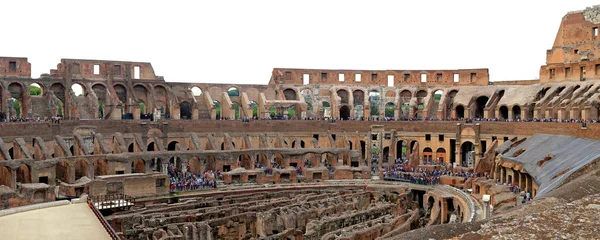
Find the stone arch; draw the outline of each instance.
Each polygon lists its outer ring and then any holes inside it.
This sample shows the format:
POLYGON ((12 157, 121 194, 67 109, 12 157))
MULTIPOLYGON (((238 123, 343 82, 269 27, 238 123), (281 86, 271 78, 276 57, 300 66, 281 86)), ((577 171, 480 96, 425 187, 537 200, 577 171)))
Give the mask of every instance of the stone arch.
POLYGON ((508 119, 509 116, 508 116, 509 111, 507 107, 503 105, 499 108, 500 118, 503 119, 508 119))
POLYGON ((361 107, 364 103, 364 95, 365 95, 363 90, 358 89, 353 91, 353 105, 356 106, 360 105, 361 107))
POLYGON ((431 148, 427 147, 423 149, 423 164, 431 164, 433 159, 433 152, 431 148))
POLYGON ((485 108, 487 103, 489 99, 489 97, 485 96, 480 96, 476 98, 473 114, 474 117, 477 118, 484 118, 485 116, 485 108))
POLYGON ((24 164, 20 164, 20 165, 17 170, 17 182, 24 183, 31 183, 31 167, 28 165, 24 164))
POLYGON ((270 163, 266 155, 262 153, 258 153, 257 156, 256 161, 259 165, 261 167, 270 167, 270 163))
POLYGON ((244 153, 240 155, 240 163, 241 167, 245 168, 246 169, 253 169, 251 157, 248 154, 244 153))
POLYGON ((389 154, 390 148, 391 147, 387 146, 383 148, 383 161, 381 161, 385 164, 389 163, 389 154))
POLYGON ((65 88, 63 84, 59 83, 53 83, 50 87, 50 89, 56 97, 64 103, 65 101, 65 88))
POLYGON ((155 142, 152 142, 148 143, 147 147, 147 151, 151 152, 155 151, 159 151, 158 150, 157 146, 155 142))
POLYGON ((43 96, 47 91, 46 87, 42 84, 38 82, 31 82, 29 85, 29 90, 30 88, 29 94, 30 92, 30 97, 43 96), (39 88, 39 93, 33 90, 35 88, 39 88))
POLYGON ((202 89, 196 86, 195 86, 190 89, 192 93, 192 96, 202 96, 202 89))
POLYGON ((107 96, 106 86, 103 84, 99 83, 92 85, 92 90, 95 94, 98 99, 98 118, 103 118, 106 114, 106 110, 105 108, 107 96))
POLYGON ((458 119, 462 119, 466 116, 464 114, 465 110, 463 106, 462 105, 458 105, 456 108, 455 113, 456 111, 456 118, 458 119))
POLYGON ((188 162, 188 171, 189 171, 194 174, 202 174, 203 172, 203 167, 198 157, 192 157, 188 162))
POLYGON ((117 97, 121 103, 122 104, 125 106, 127 105, 127 88, 123 85, 119 83, 113 85, 113 88, 117 97))
POLYGON ((70 89, 74 94, 75 97, 83 96, 87 96, 88 93, 87 90, 84 85, 78 82, 73 82, 70 89))
POLYGON ((340 119, 345 120, 349 120, 350 116, 350 108, 346 105, 344 105, 340 107, 339 113, 340 119))
POLYGON ((70 168, 69 163, 63 160, 60 160, 55 166, 55 175, 57 180, 67 183, 71 183, 70 178, 71 180, 70 172, 70 168))
POLYGON ((475 160, 474 158, 474 154, 470 154, 476 149, 474 149, 474 145, 473 143, 469 141, 466 141, 461 144, 461 156, 462 166, 465 167, 469 166, 469 158, 471 161, 473 165, 475 160))
POLYGON ((371 90, 369 93, 370 112, 370 116, 379 116, 379 107, 381 100, 381 94, 376 90, 371 90))
POLYGON ((145 173, 145 168, 146 162, 142 158, 138 158, 133 161, 132 160, 131 167, 131 173, 145 173))
POLYGON ((438 162, 436 163, 441 165, 445 163, 444 162, 446 158, 446 150, 443 148, 438 148, 436 151, 435 156, 435 160, 438 162))
MULTIPOLYGON (((302 140, 300 140, 300 148, 305 148, 305 142, 302 140)), ((295 148, 296 144, 296 143, 295 139, 292 143, 291 148, 295 148)))
POLYGON ((341 99, 340 103, 343 104, 349 104, 349 96, 348 91, 347 91, 344 89, 339 89, 337 92, 337 94, 340 98, 341 99))
POLYGON ((87 161, 82 159, 83 160, 76 160, 74 165, 75 171, 75 178, 76 180, 81 178, 82 177, 87 176, 88 170, 88 163, 87 161))
POLYGON ((400 92, 400 117, 405 119, 409 117, 410 109, 410 103, 412 96, 412 92, 408 90, 405 89, 400 92))
POLYGON ((0 185, 2 185, 6 186, 10 188, 11 186, 11 181, 12 177, 11 172, 7 167, 1 166, 0 167, 0 185))
POLYGON ((94 163, 94 176, 99 176, 106 175, 108 174, 107 169, 107 164, 105 159, 95 159, 93 165, 94 163))
POLYGON ((395 112, 396 107, 394 103, 392 102, 387 102, 385 106, 385 117, 393 118, 395 114, 394 112, 395 112))
POLYGON ((521 119, 521 107, 519 105, 515 105, 512 107, 513 119, 521 119))
POLYGON ((184 101, 180 103, 180 113, 181 119, 192 119, 192 104, 186 101, 184 101))
POLYGON ((167 149, 169 151, 176 151, 181 149, 176 148, 179 146, 179 142, 177 141, 172 141, 170 142, 169 143, 167 149))
POLYGON ((278 166, 286 168, 287 166, 285 159, 281 153, 276 153, 275 156, 275 162, 278 166))
MULTIPOLYGON (((446 118, 450 119, 453 118, 452 115, 452 111, 454 108, 454 99, 458 92, 458 90, 452 90, 447 94, 446 99, 446 105, 447 107, 446 118)), ((464 116, 464 107, 463 109, 463 118, 464 116)), ((455 117, 458 118, 458 117, 459 116, 455 117)))
POLYGON ((294 89, 288 88, 283 91, 283 93, 285 100, 298 100, 296 91, 294 89))
POLYGON ((206 170, 214 171, 218 170, 216 168, 216 160, 213 155, 208 155, 206 161, 206 170))
POLYGON ((406 160, 408 156, 407 155, 407 142, 403 140, 400 140, 396 142, 396 159, 399 159, 406 160))
POLYGON ((238 88, 234 87, 230 87, 232 88, 229 88, 227 92, 228 94, 228 96, 233 97, 238 97, 240 96, 240 92, 238 88))

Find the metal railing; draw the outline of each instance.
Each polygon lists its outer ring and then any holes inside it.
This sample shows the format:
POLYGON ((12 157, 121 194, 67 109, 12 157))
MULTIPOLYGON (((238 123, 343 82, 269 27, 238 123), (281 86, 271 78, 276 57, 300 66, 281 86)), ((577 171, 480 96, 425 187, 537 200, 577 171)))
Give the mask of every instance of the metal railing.
POLYGON ((98 209, 108 209, 125 208, 133 206, 135 203, 135 198, 132 197, 124 194, 111 194, 107 195, 91 196, 91 200, 98 209))
POLYGON ((103 216, 95 206, 93 202, 89 199, 88 199, 87 203, 89 208, 90 208, 96 217, 100 222, 111 238, 111 239, 116 240, 120 240, 120 238, 112 227, 106 220, 103 216))

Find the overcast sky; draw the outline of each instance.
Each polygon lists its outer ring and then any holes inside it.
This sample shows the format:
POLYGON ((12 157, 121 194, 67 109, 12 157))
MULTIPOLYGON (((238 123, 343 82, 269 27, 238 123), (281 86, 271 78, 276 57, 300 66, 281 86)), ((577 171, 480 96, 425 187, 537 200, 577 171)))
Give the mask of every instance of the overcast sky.
POLYGON ((45 1, 4 1, 0 4, 3 22, 0 28, 0 56, 28 57, 32 65, 32 76, 36 77, 55 68, 61 58, 97 59, 151 62, 156 73, 171 82, 197 82, 267 84, 273 67, 296 68, 355 69, 436 69, 489 68, 491 80, 522 80, 539 78, 539 66, 545 64, 545 51, 552 46, 562 17, 569 11, 580 10, 599 2, 588 0, 566 1, 359 1, 137 1, 45 1))

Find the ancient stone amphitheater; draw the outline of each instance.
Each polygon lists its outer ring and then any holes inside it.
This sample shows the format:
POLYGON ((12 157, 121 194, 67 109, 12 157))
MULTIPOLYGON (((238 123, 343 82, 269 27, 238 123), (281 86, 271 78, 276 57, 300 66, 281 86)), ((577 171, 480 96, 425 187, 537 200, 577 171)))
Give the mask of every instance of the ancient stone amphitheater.
POLYGON ((598 35, 600 6, 564 15, 553 47, 546 52, 547 64, 541 67, 539 80, 490 82, 487 69, 429 70, 380 70, 274 69, 267 85, 184 83, 170 82, 156 75, 150 63, 115 61, 64 59, 48 74, 33 79, 28 58, 0 57, 0 117, 6 121, 0 124, 0 210, 85 196, 112 239, 440 239, 444 238, 487 239, 496 237, 540 239, 545 238, 600 238, 594 230, 600 223, 595 218, 600 212, 600 169, 597 164, 600 157, 600 39, 598 35))

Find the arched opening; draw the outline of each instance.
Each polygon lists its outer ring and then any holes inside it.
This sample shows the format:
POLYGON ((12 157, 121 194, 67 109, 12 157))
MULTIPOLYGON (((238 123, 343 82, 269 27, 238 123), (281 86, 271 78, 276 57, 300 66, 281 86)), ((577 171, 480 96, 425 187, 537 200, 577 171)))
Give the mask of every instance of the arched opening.
POLYGON ((396 142, 396 158, 399 159, 406 160, 407 158, 407 148, 406 141, 401 140, 396 142))
POLYGON ((366 142, 362 140, 360 141, 361 151, 361 159, 363 159, 363 161, 366 157, 366 142))
POLYGON ((131 143, 128 147, 128 152, 134 152, 134 143, 131 143))
POLYGON ((513 114, 513 118, 516 119, 521 119, 521 110, 520 106, 516 105, 514 106, 513 106, 512 110, 513 114))
POLYGON ((10 158, 14 160, 15 159, 14 156, 14 148, 12 147, 10 147, 8 151, 9 153, 10 158))
POLYGON ((168 145, 168 151, 175 151, 180 149, 177 148, 179 143, 176 141, 171 141, 168 145))
POLYGON ((273 167, 275 168, 283 168, 287 167, 286 161, 281 153, 276 153, 275 156, 275 163, 277 165, 273 167))
POLYGON ((508 119, 508 108, 505 106, 501 106, 499 110, 500 114, 500 117, 503 119, 508 119))
POLYGON ((239 97, 240 95, 239 90, 237 88, 233 87, 232 87, 228 89, 228 95, 231 97, 239 97))
POLYGON ((376 90, 371 90, 369 93, 370 112, 370 116, 379 116, 379 108, 381 100, 381 98, 380 93, 376 90))
POLYGON ((337 91, 337 95, 339 96, 341 100, 340 103, 343 104, 349 104, 349 95, 347 91, 343 89, 341 89, 337 91))
POLYGON ((145 162, 143 159, 139 158, 133 161, 131 165, 131 172, 134 173, 145 173, 145 162))
POLYGON ((350 110, 348 106, 344 105, 345 106, 340 107, 339 114, 340 114, 340 118, 343 120, 348 120, 350 117, 350 110))
POLYGON ((296 91, 292 89, 285 89, 283 92, 285 100, 298 100, 297 97, 296 91))
POLYGON ((31 183, 31 169, 28 165, 24 164, 21 164, 17 170, 17 182, 24 183, 31 183))
POLYGON ((10 118, 20 118, 25 117, 26 113, 23 112, 23 104, 17 99, 12 97, 8 99, 8 105, 12 106, 12 108, 8 111, 10 111, 10 115, 9 113, 10 118))
POLYGON ((435 160, 437 161, 436 163, 440 165, 443 165, 446 158, 446 152, 444 148, 438 148, 435 153, 436 155, 435 160))
POLYGON ((213 103, 215 105, 216 111, 216 120, 221 119, 221 105, 218 101, 214 100, 213 103))
POLYGON ((459 119, 463 119, 465 117, 464 114, 464 107, 461 105, 460 105, 456 107, 456 118, 459 119))
POLYGON ((235 119, 239 119, 240 117, 240 107, 238 103, 233 101, 232 106, 234 110, 234 117, 235 119))
POLYGON ((29 85, 29 92, 30 96, 42 96, 44 92, 43 91, 42 87, 37 83, 33 83, 29 85))
POLYGON ((257 154, 256 162, 257 164, 257 168, 263 168, 261 167, 268 168, 270 167, 270 165, 267 156, 264 154, 261 153, 257 154))
MULTIPOLYGON (((458 92, 458 90, 453 90, 449 92, 445 100, 447 109, 446 114, 446 118, 451 119, 452 117, 452 111, 454 108, 454 99, 458 92)), ((463 111, 464 113, 464 109, 463 107, 463 111)))
POLYGON ((193 96, 201 96, 202 94, 202 90, 198 87, 194 86, 196 87, 192 87, 191 91, 193 96))
POLYGON ((419 149, 417 147, 415 150, 415 144, 416 146, 417 142, 418 141, 414 140, 410 142, 410 151, 411 155, 413 153, 417 154, 419 153, 419 149))
POLYGON ((104 85, 100 84, 96 84, 92 86, 92 91, 94 92, 98 99, 98 118, 103 119, 105 115, 105 105, 107 97, 107 93, 106 88, 104 85))
POLYGON ((489 99, 487 96, 481 96, 476 99, 476 103, 474 115, 475 118, 485 118, 485 113, 484 115, 486 105, 489 99))
POLYGON ((56 179, 62 182, 68 183, 72 183, 70 181, 70 176, 69 165, 66 161, 60 160, 55 166, 55 173, 56 179))
POLYGON ((127 88, 124 86, 120 84, 117 84, 113 86, 113 88, 118 98, 122 105, 127 103, 127 88))
POLYGON ((157 145, 153 142, 152 142, 150 143, 149 143, 147 147, 147 151, 152 152, 152 151, 156 151, 157 149, 155 145, 157 145))
POLYGON ((71 86, 71 91, 75 94, 73 95, 77 97, 82 96, 86 96, 87 94, 83 85, 78 83, 73 83, 71 86))
POLYGON ((65 99, 65 87, 60 83, 55 83, 50 86, 50 89, 56 97, 64 103, 65 99))
POLYGON ((146 109, 147 111, 146 105, 143 100, 139 99, 138 100, 138 105, 140 110, 140 114, 146 114, 146 109))
POLYGON ((189 171, 194 174, 202 174, 203 172, 202 165, 200 161, 197 157, 193 157, 189 160, 188 171, 189 171))
POLYGON ((395 104, 391 102, 388 102, 385 106, 385 117, 392 118, 394 117, 395 113, 395 104))
MULTIPOLYGON (((300 148, 305 148, 305 142, 302 140, 300 140, 300 148)), ((292 148, 295 148, 296 146, 296 141, 293 141, 292 144, 292 148)))
POLYGON ((414 112, 415 112, 415 116, 418 118, 422 118, 423 116, 424 104, 424 100, 426 96, 427 98, 427 92, 424 90, 419 90, 416 94, 417 106, 415 107, 417 107, 414 112))
MULTIPOLYGON (((429 106, 428 118, 437 118, 437 114, 439 109, 440 109, 440 102, 443 95, 443 91, 441 90, 435 90, 437 91, 433 92, 433 101, 430 107, 429 106)), ((442 110, 444 110, 443 108, 442 106, 442 110)))
POLYGON ((3 186, 11 187, 11 179, 12 179, 10 170, 6 167, 2 166, 0 166, 0 185, 5 185, 3 186))
POLYGON ((240 156, 241 164, 240 162, 242 168, 249 169, 253 169, 252 164, 251 157, 247 154, 241 154, 240 156))
POLYGON ((216 159, 211 155, 210 154, 207 158, 206 163, 206 170, 209 171, 216 171, 216 159))
POLYGON ((96 159, 94 162, 94 175, 97 176, 107 175, 107 165, 106 160, 102 159, 96 159))
POLYGON ((431 148, 427 147, 423 149, 423 164, 434 164, 433 161, 433 153, 431 148))
POLYGON ((384 164, 388 164, 389 160, 389 147, 384 147, 383 152, 383 162, 384 164))
POLYGON ((252 101, 251 100, 250 105, 252 109, 252 116, 253 118, 258 117, 258 106, 256 102, 252 101))
POLYGON ((408 90, 402 90, 400 94, 400 117, 404 119, 406 119, 409 117, 410 109, 410 103, 412 96, 412 92, 411 92, 408 90))
POLYGON ((184 101, 180 103, 180 113, 181 119, 192 119, 192 106, 189 102, 185 101, 184 101))
POLYGON ((81 178, 82 177, 87 176, 88 169, 88 165, 86 161, 84 160, 79 160, 75 162, 75 178, 76 180, 81 178))
POLYGON ((467 167, 472 166, 475 160, 475 152, 474 146, 472 142, 466 141, 468 142, 463 142, 461 146, 461 161, 463 167, 467 167))

